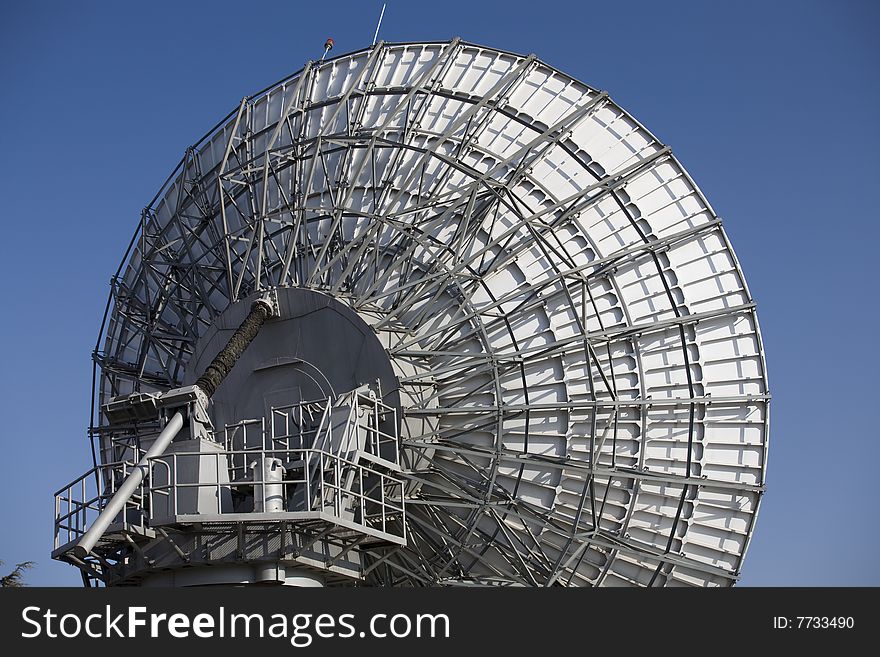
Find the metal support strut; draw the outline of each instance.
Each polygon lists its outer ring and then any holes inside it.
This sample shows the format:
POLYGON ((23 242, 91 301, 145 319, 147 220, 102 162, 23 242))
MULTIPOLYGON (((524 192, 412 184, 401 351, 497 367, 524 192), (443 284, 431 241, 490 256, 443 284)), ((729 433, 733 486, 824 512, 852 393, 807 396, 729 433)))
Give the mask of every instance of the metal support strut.
MULTIPOLYGON (((126 504, 143 481, 147 473, 150 459, 160 456, 171 443, 183 427, 184 421, 183 411, 177 411, 171 418, 148 450, 129 474, 103 509, 95 521, 83 535, 74 548, 74 555, 81 560, 91 553, 97 543, 105 533, 112 522, 123 510, 126 504)), ((267 318, 274 314, 274 308, 270 300, 260 299, 254 302, 248 315, 195 384, 209 400, 232 369, 237 361, 256 336, 267 318)))

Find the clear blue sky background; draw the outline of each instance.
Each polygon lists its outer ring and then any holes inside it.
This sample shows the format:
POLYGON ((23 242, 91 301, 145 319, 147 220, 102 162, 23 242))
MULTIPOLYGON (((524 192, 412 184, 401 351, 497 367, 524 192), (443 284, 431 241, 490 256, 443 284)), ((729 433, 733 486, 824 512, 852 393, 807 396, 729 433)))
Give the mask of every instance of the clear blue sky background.
MULTIPOLYGON (((453 36, 512 51, 530 53, 589 84, 605 90, 674 150, 723 218, 759 308, 774 398, 767 494, 741 582, 746 585, 880 585, 877 470, 880 454, 878 419, 878 186, 880 182, 880 1, 727 2, 463 1, 408 2, 391 0, 380 34, 387 41, 445 40, 453 36)), ((39 562, 27 579, 34 585, 79 584, 75 569, 51 562, 52 491, 91 466, 87 442, 90 360, 110 280, 140 214, 185 149, 243 98, 319 57, 326 36, 336 39, 335 55, 369 45, 382 1, 336 2, 42 2, 5 0, 0 5, 0 313, 0 438, 3 448, 0 488, 0 560, 39 562)))

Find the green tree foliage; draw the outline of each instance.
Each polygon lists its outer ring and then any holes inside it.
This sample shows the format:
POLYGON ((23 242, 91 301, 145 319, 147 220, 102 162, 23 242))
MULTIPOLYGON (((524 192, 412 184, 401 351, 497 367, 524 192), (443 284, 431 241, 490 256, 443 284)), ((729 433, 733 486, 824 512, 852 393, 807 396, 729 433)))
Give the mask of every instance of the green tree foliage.
MULTIPOLYGON (((12 572, 7 575, 0 577, 0 587, 22 587, 27 585, 23 582, 24 571, 34 566, 35 562, 29 561, 18 563, 12 572)), ((4 561, 0 560, 0 565, 1 567, 4 561)))

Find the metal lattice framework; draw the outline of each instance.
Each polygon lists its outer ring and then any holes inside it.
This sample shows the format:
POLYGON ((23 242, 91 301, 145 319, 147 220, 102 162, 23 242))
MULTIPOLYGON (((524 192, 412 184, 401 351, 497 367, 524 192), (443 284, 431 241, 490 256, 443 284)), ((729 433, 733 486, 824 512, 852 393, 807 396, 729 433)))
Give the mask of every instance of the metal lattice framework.
MULTIPOLYGON (((262 288, 300 285, 330 294, 358 311, 380 334, 399 376, 404 401, 402 439, 409 483, 407 545, 368 558, 367 582, 391 585, 486 583, 537 585, 729 585, 736 580, 752 532, 765 477, 769 394, 754 304, 720 221, 672 152, 606 96, 535 59, 452 40, 447 43, 383 44, 307 67, 248 99, 190 149, 146 211, 114 282, 97 358, 95 407, 117 395, 180 385, 196 341, 229 304, 262 288)), ((99 439, 100 461, 112 461, 114 445, 99 439)))

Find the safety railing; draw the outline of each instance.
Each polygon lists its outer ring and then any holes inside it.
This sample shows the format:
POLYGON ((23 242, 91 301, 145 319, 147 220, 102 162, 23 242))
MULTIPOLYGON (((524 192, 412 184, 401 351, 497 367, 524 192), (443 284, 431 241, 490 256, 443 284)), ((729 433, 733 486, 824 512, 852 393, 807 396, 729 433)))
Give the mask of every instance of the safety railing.
MULTIPOLYGON (((399 469, 396 410, 370 394, 354 391, 334 400, 304 402, 271 408, 268 418, 251 419, 228 425, 210 435, 222 449, 217 451, 171 452, 150 460, 146 477, 115 522, 124 531, 148 533, 150 526, 159 526, 190 517, 194 523, 211 517, 220 521, 246 521, 258 514, 281 513, 301 516, 318 513, 351 528, 363 527, 365 532, 405 542, 403 483, 390 473, 399 469), (335 409, 341 411, 344 423, 330 418, 335 409)), ((85 533, 134 467, 134 461, 118 461, 93 468, 55 493, 55 549, 75 542, 85 533)))
POLYGON ((229 522, 308 519, 313 518, 334 519, 344 526, 402 542, 406 541, 404 489, 403 481, 368 463, 357 463, 323 450, 302 448, 273 450, 226 450, 214 452, 177 452, 155 457, 149 461, 149 500, 153 525, 192 522, 229 522), (216 472, 218 476, 212 481, 190 481, 178 475, 193 470, 186 460, 198 460, 200 472, 216 472), (227 463, 235 463, 248 459, 247 475, 232 479, 223 478, 223 471, 227 463))
MULTIPOLYGON (((54 550, 78 540, 88 529, 115 493, 117 488, 128 476, 135 464, 131 462, 115 462, 93 468, 54 493, 55 507, 54 550)), ((144 487, 142 483, 115 522, 122 530, 146 533, 147 523, 143 508, 144 500, 144 487)))
MULTIPOLYGON (((270 414, 271 418, 264 441, 266 448, 299 448, 315 446, 319 433, 331 431, 328 415, 334 405, 347 405, 351 408, 354 425, 348 429, 360 432, 363 454, 395 465, 399 464, 396 409, 373 397, 360 392, 353 392, 334 401, 329 400, 318 402, 313 401, 272 408, 270 414), (381 430, 383 426, 389 428, 391 432, 381 430)), ((227 450, 236 447, 227 443, 227 450)))
POLYGON ((399 464, 399 446, 397 434, 397 413, 395 408, 385 404, 379 400, 358 393, 358 413, 363 412, 363 417, 359 417, 358 424, 365 433, 365 453, 395 464, 399 464), (392 428, 393 433, 384 432, 380 427, 384 425, 392 428))
MULTIPOLYGON (((267 441, 266 423, 264 418, 245 420, 224 426, 221 443, 226 450, 234 452, 239 455, 262 450, 267 447, 267 441)), ((229 460, 230 477, 235 480, 246 475, 248 461, 246 457, 241 457, 229 460)), ((220 437, 215 434, 216 439, 220 437)))

